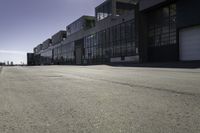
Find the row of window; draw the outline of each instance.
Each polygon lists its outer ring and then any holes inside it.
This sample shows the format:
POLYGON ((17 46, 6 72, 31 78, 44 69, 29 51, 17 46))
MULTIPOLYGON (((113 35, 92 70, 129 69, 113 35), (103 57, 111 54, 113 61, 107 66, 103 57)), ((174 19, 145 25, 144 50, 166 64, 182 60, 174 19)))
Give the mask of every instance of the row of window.
POLYGON ((175 4, 171 4, 171 5, 165 7, 158 10, 152 12, 148 14, 148 24, 149 22, 148 29, 148 42, 149 46, 153 47, 156 46, 160 46, 167 45, 176 44, 176 6, 175 4))
POLYGON ((96 17, 98 21, 103 19, 109 16, 111 16, 112 13, 111 8, 112 10, 112 5, 111 1, 108 1, 106 2, 102 5, 96 8, 96 17))
MULTIPOLYGON (((112 27, 94 34, 88 36, 84 38, 84 50, 83 59, 88 60, 98 59, 114 57, 125 56, 130 56, 135 55, 137 54, 136 45, 135 26, 134 19, 130 21, 126 22, 112 27)), ((52 54, 53 60, 56 61, 65 61, 63 62, 71 61, 75 60, 75 44, 76 43, 72 42, 67 44, 63 44, 53 49, 52 54)))
MULTIPOLYGON (((104 3, 100 6, 96 8, 96 15, 97 21, 101 20, 108 17, 112 15, 112 2, 110 1, 108 1, 104 3)), ((134 4, 132 3, 118 2, 118 1, 114 4, 116 4, 116 16, 120 16, 127 13, 127 12, 131 12, 129 11, 134 10, 134 4)))
POLYGON ((63 44, 58 47, 54 48, 53 52, 53 56, 54 60, 57 60, 70 61, 75 59, 74 52, 75 51, 74 46, 74 42, 70 42, 72 43, 63 44))
POLYGON ((83 25, 84 23, 82 18, 80 19, 68 26, 67 27, 66 32, 67 30, 67 36, 68 36, 76 32, 81 30, 82 28, 83 30, 83 25))
POLYGON ((134 20, 132 20, 127 22, 126 22, 112 27, 94 34, 85 37, 84 42, 85 55, 85 59, 104 58, 116 57, 123 56, 130 56, 135 55, 137 54, 136 47, 135 23, 134 20))

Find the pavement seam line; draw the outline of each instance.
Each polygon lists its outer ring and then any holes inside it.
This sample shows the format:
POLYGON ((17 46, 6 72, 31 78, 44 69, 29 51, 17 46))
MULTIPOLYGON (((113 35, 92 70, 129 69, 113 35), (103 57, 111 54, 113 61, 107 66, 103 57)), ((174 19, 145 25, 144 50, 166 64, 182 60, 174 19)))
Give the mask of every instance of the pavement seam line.
POLYGON ((118 84, 127 86, 132 87, 141 87, 145 89, 147 89, 159 91, 165 91, 165 92, 178 94, 192 96, 198 96, 198 94, 187 92, 183 92, 172 90, 166 89, 158 88, 147 86, 141 85, 131 84, 118 82, 114 81, 110 81, 110 82, 118 84))
MULTIPOLYGON (((130 88, 137 87, 142 87, 144 89, 154 90, 158 91, 162 91, 170 93, 183 95, 192 96, 197 97, 195 96, 199 97, 199 94, 194 93, 186 92, 177 91, 168 89, 157 88, 149 86, 141 85, 134 84, 124 83, 116 81, 101 79, 97 79, 90 77, 84 77, 86 78, 94 80, 98 80, 111 83, 122 85, 132 87, 130 88)), ((83 77, 85 76, 75 75, 79 77, 83 77)))

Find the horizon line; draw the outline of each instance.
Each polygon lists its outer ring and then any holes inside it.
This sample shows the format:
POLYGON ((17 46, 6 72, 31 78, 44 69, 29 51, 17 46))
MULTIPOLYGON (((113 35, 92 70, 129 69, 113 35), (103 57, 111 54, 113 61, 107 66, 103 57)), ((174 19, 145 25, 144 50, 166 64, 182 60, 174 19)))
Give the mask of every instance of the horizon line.
POLYGON ((0 53, 11 54, 26 54, 28 52, 23 51, 13 50, 0 50, 0 53))

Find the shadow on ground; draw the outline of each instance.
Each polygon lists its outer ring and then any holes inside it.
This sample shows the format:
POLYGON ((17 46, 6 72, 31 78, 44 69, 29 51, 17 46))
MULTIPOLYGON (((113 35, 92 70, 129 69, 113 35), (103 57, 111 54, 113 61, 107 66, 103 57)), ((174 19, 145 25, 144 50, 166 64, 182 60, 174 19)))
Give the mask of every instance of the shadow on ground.
MULTIPOLYGON (((106 65, 114 67, 142 67, 146 68, 144 67, 153 68, 178 68, 182 69, 180 68, 185 69, 195 69, 200 68, 200 61, 192 61, 188 62, 171 62, 163 63, 159 62, 158 64, 158 62, 154 63, 124 63, 126 62, 120 63, 112 63, 96 64, 80 65, 75 65, 78 66, 91 66, 102 65, 106 65)), ((70 66, 74 66, 74 64, 70 64, 72 65, 67 65, 70 66)), ((1 68, 0 66, 0 70, 1 72, 1 68)))
POLYGON ((137 64, 131 63, 121 64, 123 63, 108 64, 109 65, 115 67, 145 67, 160 68, 182 68, 193 69, 200 68, 200 61, 193 61, 191 62, 176 62, 160 63, 145 63, 141 64, 139 63, 137 64))

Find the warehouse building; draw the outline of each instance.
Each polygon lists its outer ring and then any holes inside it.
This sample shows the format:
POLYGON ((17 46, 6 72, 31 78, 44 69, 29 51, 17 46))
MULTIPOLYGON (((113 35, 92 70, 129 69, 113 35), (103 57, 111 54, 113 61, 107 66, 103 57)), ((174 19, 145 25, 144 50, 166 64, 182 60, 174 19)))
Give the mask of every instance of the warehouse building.
POLYGON ((34 48, 35 62, 36 65, 60 64, 96 64, 117 63, 160 62, 189 61, 200 60, 200 8, 199 9, 200 1, 196 0, 141 0, 138 2, 135 0, 107 0, 95 8, 95 16, 83 16, 78 19, 66 27, 66 31, 61 31, 52 36, 51 38, 34 48))
POLYGON ((41 44, 34 48, 34 52, 36 60, 36 65, 62 64, 98 64, 114 62, 139 62, 138 43, 138 37, 136 27, 136 15, 135 11, 137 10, 136 6, 136 2, 133 0, 107 0, 97 7, 95 9, 95 16, 83 16, 78 19, 66 27, 66 31, 61 31, 52 36, 51 39, 46 40, 41 44))
POLYGON ((191 1, 185 0, 141 0, 139 4, 140 18, 140 54, 142 62, 155 62, 178 61, 189 61, 200 60, 200 7, 199 9, 200 1, 198 0, 189 0, 191 1))

